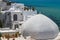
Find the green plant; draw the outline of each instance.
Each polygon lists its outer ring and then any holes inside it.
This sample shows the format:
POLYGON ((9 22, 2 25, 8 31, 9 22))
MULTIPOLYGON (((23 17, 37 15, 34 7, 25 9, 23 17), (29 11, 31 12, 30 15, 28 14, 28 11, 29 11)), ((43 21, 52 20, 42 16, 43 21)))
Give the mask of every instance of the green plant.
POLYGON ((2 36, 1 32, 0 34, 0 38, 2 36))
POLYGON ((32 7, 32 10, 35 11, 35 9, 36 8, 32 7))
POLYGON ((1 11, 0 14, 2 14, 1 11))
POLYGON ((0 27, 1 29, 3 25, 0 19, 0 27))

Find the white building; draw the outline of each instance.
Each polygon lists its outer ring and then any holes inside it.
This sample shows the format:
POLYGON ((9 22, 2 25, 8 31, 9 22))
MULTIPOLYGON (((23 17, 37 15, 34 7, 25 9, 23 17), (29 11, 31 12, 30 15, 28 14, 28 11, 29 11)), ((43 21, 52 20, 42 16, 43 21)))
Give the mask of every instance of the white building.
POLYGON ((32 16, 37 14, 37 11, 32 9, 28 9, 30 8, 24 6, 24 4, 17 3, 13 3, 10 7, 12 7, 8 9, 10 10, 0 11, 3 13, 3 17, 4 27, 11 27, 9 28, 14 29, 19 28, 19 26, 20 26, 28 19, 32 16))
POLYGON ((4 10, 2 11, 7 10, 12 6, 10 5, 13 3, 9 2, 7 1, 9 0, 0 0, 0 6, 1 10, 4 10))
POLYGON ((24 6, 24 4, 21 4, 21 3, 11 3, 11 5, 6 5, 6 2, 3 2, 2 0, 0 4, 1 7, 1 12, 2 12, 2 22, 3 22, 3 28, 0 29, 0 33, 2 33, 2 35, 4 35, 4 36, 8 34, 11 35, 11 36, 14 35, 15 33, 19 32, 18 36, 21 33, 21 28, 22 26, 21 26, 25 21, 28 20, 30 17, 32 17, 32 16, 37 14, 37 11, 33 9, 30 9, 27 7, 24 6), (4 3, 2 4, 2 3, 4 3), (6 34, 6 33, 8 33, 6 34), (1 5, 2 5, 2 6, 1 5), (4 30, 4 31, 3 30, 4 30), (10 34, 11 33, 11 34, 10 34))

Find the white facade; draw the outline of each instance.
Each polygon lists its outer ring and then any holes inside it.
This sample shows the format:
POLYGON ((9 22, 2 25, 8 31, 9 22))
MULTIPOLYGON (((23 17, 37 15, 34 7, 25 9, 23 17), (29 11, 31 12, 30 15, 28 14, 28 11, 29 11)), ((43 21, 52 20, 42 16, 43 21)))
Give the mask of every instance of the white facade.
POLYGON ((32 9, 26 10, 24 10, 24 6, 25 8, 24 4, 23 4, 16 3, 12 4, 10 9, 6 11, 0 11, 2 12, 4 16, 3 17, 5 18, 3 18, 5 22, 4 23, 4 27, 9 27, 13 29, 19 28, 26 20, 33 16, 37 14, 37 11, 35 10, 33 11, 32 9))
POLYGON ((1 1, 3 0, 0 0, 1 1))
POLYGON ((8 1, 6 0, 1 0, 0 2, 0 6, 1 10, 6 11, 4 10, 8 10, 11 6, 9 1, 8 3, 3 1, 8 1))

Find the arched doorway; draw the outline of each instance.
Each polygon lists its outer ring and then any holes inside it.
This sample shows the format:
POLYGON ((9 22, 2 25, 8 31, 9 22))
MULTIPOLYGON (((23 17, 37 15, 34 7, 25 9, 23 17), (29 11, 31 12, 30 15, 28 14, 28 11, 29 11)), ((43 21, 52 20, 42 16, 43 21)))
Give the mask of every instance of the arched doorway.
POLYGON ((13 21, 17 21, 17 14, 14 14, 13 17, 13 21))

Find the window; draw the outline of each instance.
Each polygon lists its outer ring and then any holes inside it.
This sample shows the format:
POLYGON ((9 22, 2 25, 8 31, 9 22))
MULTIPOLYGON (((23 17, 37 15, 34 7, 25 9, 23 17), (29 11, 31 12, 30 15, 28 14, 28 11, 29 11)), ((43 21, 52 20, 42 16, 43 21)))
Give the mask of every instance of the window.
POLYGON ((8 21, 11 21, 11 12, 5 12, 4 18, 5 16, 5 22, 8 18, 8 21))
POLYGON ((23 21, 23 14, 21 12, 20 17, 20 21, 23 21))
POLYGON ((17 28, 19 28, 18 24, 16 24, 15 26, 15 30, 17 28))
POLYGON ((13 20, 16 21, 17 21, 17 15, 15 13, 13 16, 13 20))

